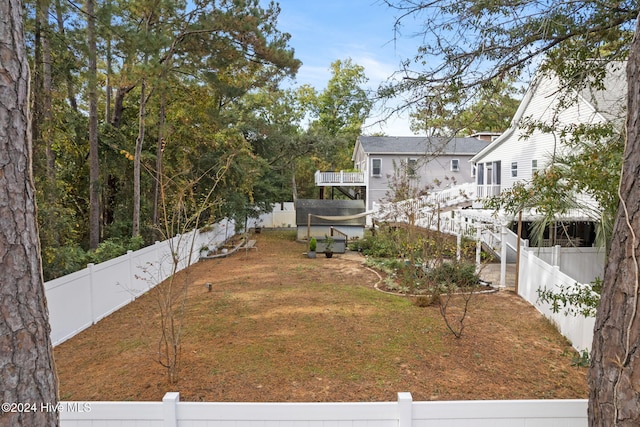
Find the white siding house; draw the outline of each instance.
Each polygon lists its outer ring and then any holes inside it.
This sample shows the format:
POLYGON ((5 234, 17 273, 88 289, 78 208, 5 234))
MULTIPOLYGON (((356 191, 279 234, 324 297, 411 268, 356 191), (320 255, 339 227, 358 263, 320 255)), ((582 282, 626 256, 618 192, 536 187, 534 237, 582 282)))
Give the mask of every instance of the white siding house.
POLYGON ((623 122, 626 103, 626 78, 624 64, 613 64, 600 89, 586 88, 580 92, 563 90, 557 77, 548 75, 538 75, 529 88, 514 117, 510 128, 493 142, 470 160, 476 168, 477 197, 497 195, 504 189, 509 188, 516 182, 530 180, 536 170, 542 169, 551 162, 552 155, 561 153, 568 148, 563 145, 558 132, 544 132, 537 128, 532 131, 528 128, 531 123, 553 125, 557 130, 571 125, 600 123, 612 120, 623 122), (568 100, 572 101, 567 105, 568 100))

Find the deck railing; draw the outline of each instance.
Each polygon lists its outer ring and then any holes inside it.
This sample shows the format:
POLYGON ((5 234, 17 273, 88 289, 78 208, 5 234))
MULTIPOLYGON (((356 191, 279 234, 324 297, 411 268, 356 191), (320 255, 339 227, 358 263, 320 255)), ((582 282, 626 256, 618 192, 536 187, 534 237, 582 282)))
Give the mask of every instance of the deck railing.
POLYGON ((363 171, 345 172, 347 171, 328 172, 316 171, 315 176, 315 182, 317 186, 355 185, 356 184, 363 185, 365 184, 365 174, 363 171))
POLYGON ((476 194, 477 198, 481 199, 481 198, 497 196, 501 193, 501 185, 497 184, 492 185, 477 185, 476 194))

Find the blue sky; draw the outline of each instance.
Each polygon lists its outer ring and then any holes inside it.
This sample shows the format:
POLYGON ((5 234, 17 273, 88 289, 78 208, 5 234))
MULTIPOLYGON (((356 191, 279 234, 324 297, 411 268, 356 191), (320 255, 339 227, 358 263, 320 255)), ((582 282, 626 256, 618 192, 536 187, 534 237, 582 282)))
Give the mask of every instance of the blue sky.
MULTIPOLYGON (((420 40, 411 36, 416 31, 404 26, 400 35, 394 34, 394 23, 398 12, 387 7, 379 0, 277 0, 281 7, 278 26, 280 30, 291 34, 290 46, 295 49, 295 56, 303 62, 295 81, 295 85, 309 84, 319 90, 324 89, 330 76, 329 66, 334 60, 351 58, 355 63, 364 67, 369 81, 367 87, 372 90, 398 70, 402 61, 414 55, 420 40)), ((365 129, 366 133, 381 132, 395 136, 411 135, 407 118, 393 118, 383 126, 371 124, 379 120, 374 117, 367 122, 371 125, 365 129)), ((262 0, 262 4, 267 4, 268 0, 262 0)), ((373 115, 380 114, 374 110, 373 115)))

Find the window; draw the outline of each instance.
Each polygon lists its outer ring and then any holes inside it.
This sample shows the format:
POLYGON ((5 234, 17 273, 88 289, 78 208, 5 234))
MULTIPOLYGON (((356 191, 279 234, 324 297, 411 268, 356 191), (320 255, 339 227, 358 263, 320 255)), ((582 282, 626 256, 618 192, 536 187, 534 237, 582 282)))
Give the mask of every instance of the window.
POLYGON ((459 159, 452 159, 451 161, 450 170, 455 172, 459 171, 459 159))
POLYGON ((478 165, 477 163, 477 184, 480 185, 484 185, 484 165, 483 163, 479 163, 478 165))
POLYGON ((517 177, 518 162, 512 162, 511 165, 511 176, 513 177, 517 177))
POLYGON ((501 161, 494 161, 493 164, 493 171, 494 175, 493 184, 498 185, 502 184, 501 183, 501 161))
POLYGON ((537 160, 532 160, 531 163, 532 176, 537 172, 538 168, 537 160))
POLYGON ((495 162, 490 162, 486 164, 486 185, 501 185, 501 161, 493 161, 495 162))
POLYGON ((407 174, 410 176, 415 176, 417 173, 417 163, 418 163, 416 158, 410 158, 408 159, 407 160, 407 174))
POLYGON ((476 164, 472 164, 471 167, 471 177, 476 177, 476 172, 477 168, 476 164))
POLYGON ((372 161, 372 176, 380 176, 381 174, 381 159, 377 158, 373 158, 372 161))

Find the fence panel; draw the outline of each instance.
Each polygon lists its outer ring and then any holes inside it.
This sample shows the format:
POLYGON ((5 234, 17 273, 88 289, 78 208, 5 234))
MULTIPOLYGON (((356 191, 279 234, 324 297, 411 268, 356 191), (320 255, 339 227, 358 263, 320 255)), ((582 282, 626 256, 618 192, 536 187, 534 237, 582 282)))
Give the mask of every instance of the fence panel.
POLYGON ((587 427, 587 400, 523 400, 521 401, 480 401, 416 402, 413 406, 413 427, 431 427, 435 426, 444 427, 480 426, 503 427, 540 427, 544 426, 563 427, 587 427))
POLYGON ((45 291, 49 315, 49 321, 51 328, 51 337, 53 345, 57 345, 89 327, 95 322, 92 310, 92 292, 90 284, 90 271, 85 269, 45 283, 45 291))
POLYGON ((124 255, 97 265, 89 265, 89 269, 91 276, 92 300, 94 316, 94 322, 98 321, 124 306, 134 299, 131 281, 129 255, 124 255))
POLYGON ((554 313, 550 304, 539 302, 538 297, 538 289, 546 288, 558 292, 561 286, 567 287, 582 286, 573 279, 560 271, 559 266, 551 266, 536 256, 533 250, 522 250, 521 256, 518 293, 538 309, 546 317, 555 323, 562 335, 571 341, 573 347, 580 351, 585 350, 590 351, 592 342, 595 318, 591 317, 586 318, 580 315, 575 316, 567 313, 561 309, 558 313, 554 313))
POLYGON ((213 226, 206 232, 193 231, 155 244, 96 265, 90 265, 85 269, 45 283, 45 292, 47 299, 51 329, 51 337, 54 346, 61 343, 127 304, 173 274, 173 254, 178 261, 178 271, 199 260, 201 247, 209 245, 214 246, 222 244, 227 238, 232 236, 235 226, 233 221, 225 220, 213 226))
POLYGON ((535 249, 535 255, 549 264, 559 266, 561 271, 581 283, 590 283, 597 277, 602 278, 604 274, 605 256, 605 252, 604 248, 594 247, 565 247, 555 246, 553 247, 540 247, 535 249))
POLYGON ((61 410, 61 427, 91 427, 107 425, 138 427, 272 427, 316 427, 467 427, 471 426, 536 427, 548 426, 559 427, 587 427, 587 400, 550 400, 413 402, 410 393, 399 393, 397 402, 379 402, 301 403, 179 402, 179 393, 167 393, 162 402, 62 402, 62 408, 77 408, 90 410, 61 410))

